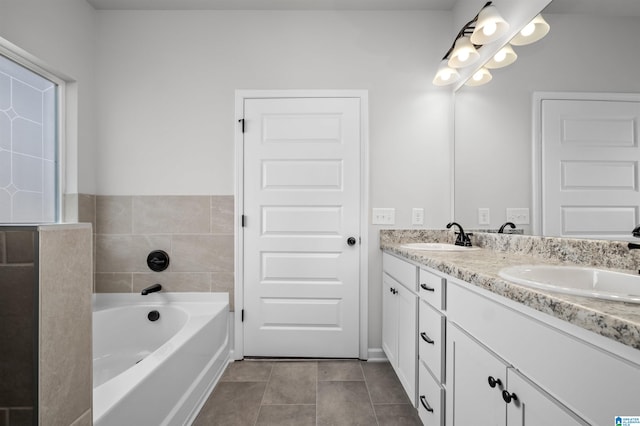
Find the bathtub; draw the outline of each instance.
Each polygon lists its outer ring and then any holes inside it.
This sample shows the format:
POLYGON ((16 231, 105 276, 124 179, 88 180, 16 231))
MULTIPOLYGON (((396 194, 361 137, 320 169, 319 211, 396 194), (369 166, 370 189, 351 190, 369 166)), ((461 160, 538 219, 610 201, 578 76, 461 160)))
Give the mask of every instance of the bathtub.
POLYGON ((93 330, 93 421, 95 426, 129 426, 189 425, 195 418, 229 361, 230 348, 228 326, 228 293, 164 293, 160 292, 147 295, 124 293, 94 295, 93 330), (153 311, 159 312, 159 319, 151 321, 148 314, 153 311))

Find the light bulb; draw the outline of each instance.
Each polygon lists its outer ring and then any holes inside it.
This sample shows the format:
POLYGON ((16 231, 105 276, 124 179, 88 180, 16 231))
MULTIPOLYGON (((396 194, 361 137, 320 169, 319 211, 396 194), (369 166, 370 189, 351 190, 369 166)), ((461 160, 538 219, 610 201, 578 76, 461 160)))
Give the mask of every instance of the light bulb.
POLYGON ((494 21, 487 23, 483 28, 483 32, 485 36, 489 36, 493 35, 496 31, 497 29, 497 25, 494 21))
POLYGON ((532 22, 528 24, 520 31, 520 33, 521 35, 527 37, 531 35, 535 30, 535 24, 536 23, 532 22))
POLYGON ((482 71, 479 71, 475 73, 472 78, 473 78, 474 81, 478 81, 482 80, 483 76, 483 75, 482 71))
POLYGON ((468 51, 461 51, 458 55, 457 54, 458 58, 461 62, 465 62, 469 60, 470 55, 468 51))
POLYGON ((505 60, 507 53, 505 49, 501 49, 499 52, 494 55, 494 60, 497 62, 501 62, 505 60))

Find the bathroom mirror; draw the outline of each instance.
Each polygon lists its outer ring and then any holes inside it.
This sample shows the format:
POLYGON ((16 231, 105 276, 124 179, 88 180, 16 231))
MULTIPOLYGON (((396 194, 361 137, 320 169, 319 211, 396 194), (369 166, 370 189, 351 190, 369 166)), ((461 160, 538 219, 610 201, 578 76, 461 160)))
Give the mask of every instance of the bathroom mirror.
POLYGON ((455 197, 454 218, 466 227, 496 229, 507 220, 506 208, 529 209, 529 225, 517 225, 527 234, 532 233, 532 224, 538 213, 533 210, 532 146, 533 132, 533 97, 535 92, 585 92, 640 93, 640 80, 636 77, 640 66, 640 2, 633 0, 555 0, 541 12, 552 29, 546 37, 531 45, 515 47, 519 59, 507 68, 492 70, 493 80, 482 87, 461 87, 455 94, 454 155, 455 174, 454 179, 455 197), (479 224, 479 208, 489 209, 489 224, 479 224))

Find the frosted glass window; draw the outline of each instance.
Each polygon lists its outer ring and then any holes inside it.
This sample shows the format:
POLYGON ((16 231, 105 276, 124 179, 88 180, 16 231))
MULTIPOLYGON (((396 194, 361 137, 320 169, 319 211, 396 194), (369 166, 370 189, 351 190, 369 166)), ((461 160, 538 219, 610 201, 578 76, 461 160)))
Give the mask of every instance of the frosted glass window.
POLYGON ((57 221, 58 200, 57 117, 57 84, 5 57, 0 55, 0 223, 48 223, 57 221))

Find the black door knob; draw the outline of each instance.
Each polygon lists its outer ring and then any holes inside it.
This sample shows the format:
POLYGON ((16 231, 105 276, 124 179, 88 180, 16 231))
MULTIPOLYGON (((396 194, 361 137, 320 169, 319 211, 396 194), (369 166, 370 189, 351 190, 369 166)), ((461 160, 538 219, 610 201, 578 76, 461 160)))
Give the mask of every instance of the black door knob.
POLYGON ((349 237, 347 240, 347 244, 350 246, 352 246, 356 244, 356 238, 354 237, 349 237))

